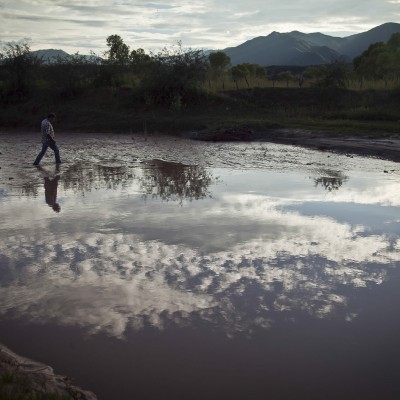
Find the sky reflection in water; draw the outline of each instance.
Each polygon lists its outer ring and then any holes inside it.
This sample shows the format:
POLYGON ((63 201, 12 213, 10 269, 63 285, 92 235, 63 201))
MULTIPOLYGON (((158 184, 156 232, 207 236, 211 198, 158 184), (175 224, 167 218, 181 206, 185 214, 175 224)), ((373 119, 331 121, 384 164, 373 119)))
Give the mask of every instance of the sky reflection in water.
POLYGON ((25 185, 18 194, 2 191, 0 206, 0 313, 38 324, 56 323, 62 326, 80 326, 87 334, 102 333, 122 339, 129 330, 138 331, 151 327, 161 330, 171 327, 206 326, 232 337, 242 333, 250 338, 255 331, 271 329, 282 320, 295 321, 305 315, 319 319, 327 317, 352 322, 360 311, 348 302, 355 291, 382 284, 400 261, 400 182, 396 179, 371 172, 364 173, 323 170, 316 176, 260 170, 209 169, 155 160, 142 163, 140 167, 79 164, 57 170, 51 167, 36 171, 43 177, 43 186, 25 185))

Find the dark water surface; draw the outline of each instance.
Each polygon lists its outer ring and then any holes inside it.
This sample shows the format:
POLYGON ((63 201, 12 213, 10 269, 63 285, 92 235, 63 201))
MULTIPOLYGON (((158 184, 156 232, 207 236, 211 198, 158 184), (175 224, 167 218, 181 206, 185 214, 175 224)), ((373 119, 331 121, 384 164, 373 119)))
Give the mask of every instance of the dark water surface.
POLYGON ((17 353, 51 365, 57 373, 71 376, 75 383, 96 393, 100 399, 400 399, 400 170, 399 165, 378 160, 327 154, 274 145, 187 145, 180 153, 179 144, 152 143, 153 152, 149 151, 147 140, 131 150, 104 137, 99 148, 88 139, 89 151, 85 152, 69 138, 63 143, 66 162, 56 169, 49 155, 39 170, 27 163, 14 169, 9 159, 0 170, 0 341, 17 353))

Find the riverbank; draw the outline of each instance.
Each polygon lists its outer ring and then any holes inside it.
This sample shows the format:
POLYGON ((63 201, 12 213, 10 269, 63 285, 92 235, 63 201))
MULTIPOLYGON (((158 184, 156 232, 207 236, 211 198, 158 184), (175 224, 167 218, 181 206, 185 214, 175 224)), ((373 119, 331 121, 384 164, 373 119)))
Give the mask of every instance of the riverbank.
POLYGON ((204 132, 193 132, 191 137, 196 140, 202 140, 214 142, 233 141, 264 141, 274 143, 292 145, 329 152, 333 152, 351 155, 357 155, 373 157, 398 162, 400 161, 400 134, 394 134, 389 136, 381 137, 342 135, 330 135, 311 131, 303 129, 273 129, 266 131, 255 131, 249 128, 225 128, 217 130, 204 132))
POLYGON ((30 400, 39 399, 44 400, 48 399, 57 400, 95 400, 98 398, 92 392, 84 390, 74 385, 68 377, 55 374, 51 367, 29 359, 19 356, 3 345, 0 345, 0 398, 6 400, 30 400))
POLYGON ((373 157, 398 162, 400 162, 400 135, 395 135, 385 138, 368 137, 346 136, 341 137, 335 136, 329 136, 305 131, 293 130, 284 130, 276 134, 272 133, 268 134, 266 140, 276 143, 288 144, 300 146, 323 151, 331 151, 339 153, 344 153, 350 155, 357 155, 373 157))
POLYGON ((362 136, 337 136, 322 134, 304 130, 292 129, 281 129, 283 130, 269 132, 264 135, 263 140, 275 143, 294 145, 327 152, 333 152, 351 155, 357 155, 369 157, 374 157, 391 161, 400 162, 400 135, 396 134, 385 138, 362 136))

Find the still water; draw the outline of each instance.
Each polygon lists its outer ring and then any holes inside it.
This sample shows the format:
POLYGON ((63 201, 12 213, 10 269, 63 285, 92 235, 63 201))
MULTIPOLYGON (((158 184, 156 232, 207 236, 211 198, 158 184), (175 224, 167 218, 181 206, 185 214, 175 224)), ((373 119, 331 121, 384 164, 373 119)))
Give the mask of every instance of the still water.
POLYGON ((0 184, 0 341, 16 352, 52 366, 57 373, 71 376, 76 384, 96 393, 100 399, 396 399, 400 398, 400 168, 398 164, 363 158, 296 150, 279 145, 253 144, 254 157, 274 153, 266 164, 242 163, 243 152, 250 149, 237 147, 229 163, 192 163, 162 159, 113 157, 84 155, 77 157, 66 143, 71 159, 56 169, 49 156, 39 170, 27 164, 10 180, 10 168, 3 168, 0 184), (290 156, 292 163, 283 167, 290 156))

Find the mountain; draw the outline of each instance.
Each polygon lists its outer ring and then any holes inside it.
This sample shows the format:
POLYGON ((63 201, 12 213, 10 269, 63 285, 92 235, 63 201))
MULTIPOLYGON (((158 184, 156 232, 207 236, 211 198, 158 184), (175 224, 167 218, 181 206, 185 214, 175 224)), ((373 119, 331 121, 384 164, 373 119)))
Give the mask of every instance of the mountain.
POLYGON ((41 50, 31 51, 31 54, 37 57, 37 58, 41 58, 45 63, 50 63, 54 62, 59 58, 63 59, 68 57, 70 55, 69 54, 62 50, 56 49, 47 49, 45 50, 41 50))
POLYGON ((327 46, 320 46, 306 40, 299 39, 290 34, 274 32, 265 37, 258 37, 248 41, 236 47, 228 48, 223 51, 231 58, 232 65, 248 62, 263 65, 302 65, 325 64, 341 57, 341 54, 327 46))
MULTIPOLYGON (((66 52, 62 50, 56 49, 47 49, 41 50, 31 51, 31 54, 37 57, 42 59, 45 64, 49 64, 57 62, 58 59, 64 60, 72 56, 66 52)), ((80 55, 85 61, 94 63, 96 62, 100 62, 101 58, 97 56, 93 55, 80 55)))
POLYGON ((330 63, 335 60, 340 59, 350 62, 355 57, 359 55, 368 48, 370 44, 378 42, 387 42, 393 33, 400 32, 400 24, 394 23, 386 23, 365 32, 342 38, 327 35, 320 33, 313 33, 307 34, 297 31, 286 33, 273 32, 267 36, 257 37, 246 42, 236 47, 231 47, 223 50, 231 59, 232 65, 243 63, 256 63, 264 66, 277 65, 291 65, 304 66, 330 63))
POLYGON ((370 44, 378 42, 387 42, 394 33, 400 32, 400 24, 396 23, 386 23, 370 30, 366 32, 361 33, 350 36, 347 37, 347 41, 343 44, 340 50, 342 54, 343 54, 351 58, 353 58, 359 55, 368 48, 370 44))

